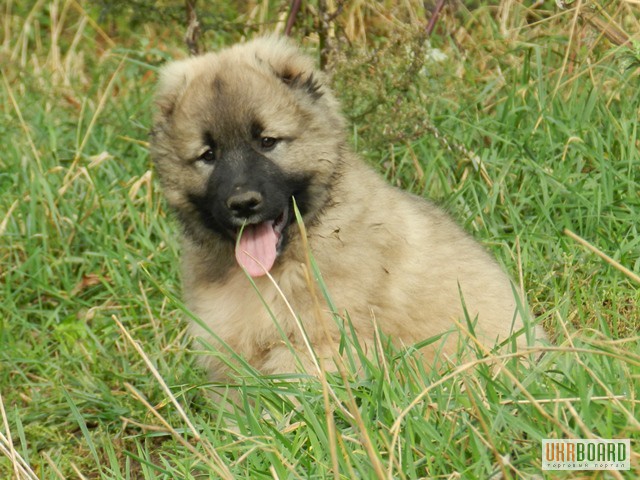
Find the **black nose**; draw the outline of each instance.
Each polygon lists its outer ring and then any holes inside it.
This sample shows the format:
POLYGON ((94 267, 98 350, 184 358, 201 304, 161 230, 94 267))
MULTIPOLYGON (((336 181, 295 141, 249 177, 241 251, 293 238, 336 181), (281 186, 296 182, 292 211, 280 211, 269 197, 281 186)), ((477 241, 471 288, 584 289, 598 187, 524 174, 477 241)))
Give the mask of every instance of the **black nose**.
POLYGON ((227 200, 226 204, 231 213, 236 217, 245 218, 259 212, 263 204, 263 197, 258 191, 241 191, 230 196, 227 200))

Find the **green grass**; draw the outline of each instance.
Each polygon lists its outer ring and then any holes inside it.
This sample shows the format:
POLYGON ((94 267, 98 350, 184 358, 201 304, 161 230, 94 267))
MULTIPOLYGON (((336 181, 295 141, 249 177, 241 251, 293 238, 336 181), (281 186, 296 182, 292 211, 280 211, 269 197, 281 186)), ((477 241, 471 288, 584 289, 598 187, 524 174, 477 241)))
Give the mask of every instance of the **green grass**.
MULTIPOLYGON (((636 274, 640 274, 640 181, 638 51, 616 47, 586 24, 572 24, 573 13, 527 24, 523 5, 513 3, 507 32, 500 33, 501 17, 487 7, 442 18, 431 43, 448 54, 443 63, 420 62, 414 53, 425 49, 413 26, 388 32, 388 42, 372 27, 368 43, 383 53, 374 58, 361 50, 361 37, 340 56, 333 79, 353 126, 354 145, 392 182, 436 200, 491 249, 516 279, 521 277, 533 309, 551 337, 551 346, 538 365, 524 365, 508 358, 500 371, 478 362, 428 372, 409 351, 390 351, 368 363, 360 376, 267 378, 241 366, 231 390, 239 392, 242 403, 236 411, 220 411, 220 403, 207 396, 206 376, 195 367, 194 356, 206 347, 193 346, 185 332, 187 313, 181 302, 175 222, 166 211, 146 150, 156 66, 180 52, 181 32, 152 24, 134 30, 122 20, 108 33, 97 12, 77 10, 72 2, 20 4, 5 2, 2 28, 0 102, 0 401, 0 478, 33 478, 21 465, 41 479, 80 478, 127 479, 198 478, 398 478, 447 477, 457 472, 461 478, 530 478, 540 474, 541 438, 632 438, 632 472, 619 472, 622 479, 640 475, 640 341, 639 284, 563 233, 567 228, 636 274), (483 161, 479 172, 470 159, 475 156, 483 161)), ((640 32, 638 19, 622 3, 604 4, 628 33, 640 32)), ((553 478, 574 478, 568 473, 554 472, 553 478)), ((229 32, 215 44, 235 40, 229 32)))

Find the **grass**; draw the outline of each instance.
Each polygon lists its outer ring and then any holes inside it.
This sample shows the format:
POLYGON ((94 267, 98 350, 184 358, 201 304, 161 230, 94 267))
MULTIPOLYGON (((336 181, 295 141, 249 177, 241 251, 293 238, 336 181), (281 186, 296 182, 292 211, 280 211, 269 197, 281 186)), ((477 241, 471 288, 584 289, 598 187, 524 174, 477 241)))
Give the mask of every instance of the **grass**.
MULTIPOLYGON (((640 272, 640 186, 638 48, 613 44, 606 32, 614 26, 637 37, 640 22, 627 2, 610 2, 560 11, 546 3, 534 11, 517 2, 442 14, 429 47, 420 35, 421 2, 352 5, 335 20, 338 34, 350 37, 352 48, 341 47, 333 78, 352 123, 355 146, 394 183, 438 201, 490 249, 527 290, 531 306, 553 340, 538 365, 526 365, 505 357, 503 369, 492 369, 481 360, 427 372, 409 351, 386 350, 357 377, 344 373, 317 377, 268 378, 242 366, 230 391, 239 392, 243 408, 228 412, 206 395, 209 385, 193 361, 198 352, 184 333, 188 313, 180 301, 175 225, 163 203, 146 151, 156 65, 181 53, 181 33, 153 22, 133 30, 120 18, 108 28, 86 2, 5 2, 0 63, 0 134, 3 140, 0 170, 0 477, 21 479, 302 478, 411 478, 433 477, 492 478, 540 478, 541 438, 632 438, 631 472, 583 472, 587 478, 636 478, 640 472, 640 339, 639 286, 633 276, 602 260, 592 249, 606 254, 637 276, 640 272), (444 61, 422 60, 435 46, 447 55, 444 61), (607 27, 584 20, 595 10, 607 27), (565 228, 588 242, 591 250, 565 233, 565 228)), ((260 16, 277 18, 278 3, 261 2, 260 16)), ((229 43, 239 36, 230 28, 211 43, 229 43)), ((553 472, 553 478, 574 478, 570 473, 553 472)), ((255 18, 255 10, 238 20, 255 18)))

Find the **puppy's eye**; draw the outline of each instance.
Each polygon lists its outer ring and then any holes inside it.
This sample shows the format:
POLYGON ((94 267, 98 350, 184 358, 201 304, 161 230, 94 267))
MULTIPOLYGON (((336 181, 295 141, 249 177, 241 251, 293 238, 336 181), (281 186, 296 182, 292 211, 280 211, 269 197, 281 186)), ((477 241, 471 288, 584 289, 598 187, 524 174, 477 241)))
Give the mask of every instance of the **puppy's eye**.
POLYGON ((207 164, 213 164, 216 160, 216 155, 214 150, 213 149, 209 149, 203 153, 203 154, 197 159, 207 164))
POLYGON ((260 142, 261 140, 261 145, 262 149, 267 150, 269 150, 275 147, 275 146, 278 142, 278 138, 268 137, 261 137, 260 142))

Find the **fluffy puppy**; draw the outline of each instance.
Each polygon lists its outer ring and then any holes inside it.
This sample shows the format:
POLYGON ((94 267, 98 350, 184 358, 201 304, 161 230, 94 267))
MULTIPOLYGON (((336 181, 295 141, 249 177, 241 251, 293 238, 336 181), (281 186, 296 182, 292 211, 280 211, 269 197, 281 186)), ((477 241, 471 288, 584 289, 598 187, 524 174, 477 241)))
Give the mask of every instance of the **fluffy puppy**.
MULTIPOLYGON (((169 64, 162 69, 156 96, 157 110, 150 149, 165 195, 182 226, 182 277, 187 305, 206 327, 193 321, 191 332, 213 346, 223 342, 264 374, 292 372, 314 364, 305 342, 305 334, 317 355, 330 358, 341 339, 338 317, 347 314, 360 344, 372 351, 377 327, 398 345, 411 345, 441 333, 452 332, 423 350, 425 361, 431 362, 436 349, 449 356, 456 352, 459 336, 455 323, 473 319, 477 338, 489 347, 522 329, 527 306, 518 306, 516 288, 491 256, 440 209, 421 198, 392 187, 351 151, 346 140, 344 119, 322 73, 315 70, 313 61, 288 40, 270 36, 169 64), (331 306, 309 285, 305 245, 294 216, 294 199, 306 226, 308 245, 332 298, 331 306), (302 329, 290 311, 297 314, 302 329)), ((213 380, 224 380, 227 372, 219 356, 202 356, 213 380)), ((537 330, 529 328, 529 341, 537 330)), ((525 334, 516 343, 526 344, 525 334)))

